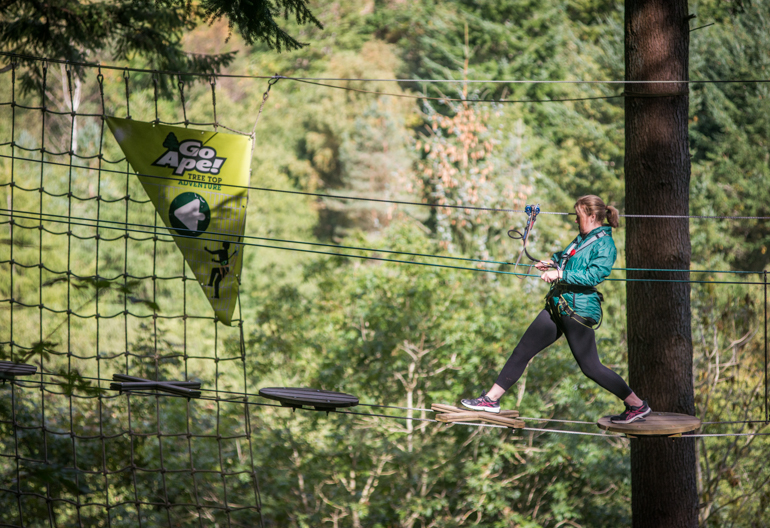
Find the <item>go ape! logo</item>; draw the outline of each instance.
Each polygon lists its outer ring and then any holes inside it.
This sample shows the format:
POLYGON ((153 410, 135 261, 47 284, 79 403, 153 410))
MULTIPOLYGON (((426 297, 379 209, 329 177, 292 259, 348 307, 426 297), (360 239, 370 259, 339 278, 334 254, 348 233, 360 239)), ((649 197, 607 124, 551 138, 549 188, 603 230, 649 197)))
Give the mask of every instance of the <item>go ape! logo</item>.
POLYGON ((187 171, 193 171, 209 174, 218 174, 227 158, 217 157, 215 148, 205 147, 199 140, 185 140, 180 143, 173 133, 169 133, 164 141, 163 145, 168 150, 151 164, 155 166, 174 168, 173 174, 182 175, 187 171))

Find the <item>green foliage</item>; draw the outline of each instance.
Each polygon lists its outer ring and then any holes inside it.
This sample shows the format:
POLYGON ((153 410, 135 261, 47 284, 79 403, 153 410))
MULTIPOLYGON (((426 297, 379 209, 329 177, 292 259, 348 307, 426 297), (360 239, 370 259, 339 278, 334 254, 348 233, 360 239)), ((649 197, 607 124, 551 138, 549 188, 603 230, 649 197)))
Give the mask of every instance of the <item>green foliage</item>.
POLYGON ((78 370, 67 370, 60 368, 56 373, 59 386, 62 390, 63 394, 70 396, 76 394, 84 396, 97 396, 105 393, 105 391, 94 385, 91 380, 84 379, 78 370))
MULTIPOLYGON (((712 426, 703 429, 708 433, 722 433, 731 430, 744 434, 769 432, 764 417, 763 385, 764 355, 761 324, 763 307, 761 292, 753 288, 738 286, 727 289, 713 286, 695 290, 693 294, 693 336, 697 415, 708 416, 710 421, 741 421, 737 424, 712 426)), ((767 484, 770 480, 770 472, 765 464, 755 462, 770 457, 770 447, 761 436, 727 437, 698 440, 698 483, 701 505, 699 517, 701 526, 716 527, 731 522, 741 526, 755 526, 764 523, 768 501, 767 484)))
MULTIPOLYGON (((313 24, 319 28, 323 27, 307 6, 307 0, 268 0, 257 2, 243 2, 232 0, 205 0, 197 4, 182 0, 85 2, 78 0, 57 0, 43 3, 25 0, 10 0, 0 3, 0 49, 18 54, 77 62, 93 61, 93 56, 110 56, 113 60, 126 61, 139 57, 154 69, 181 72, 188 71, 217 73, 234 61, 234 51, 210 55, 184 52, 182 36, 205 20, 210 23, 227 17, 231 29, 236 26, 247 43, 261 42, 276 51, 300 49, 308 44, 298 41, 278 25, 275 18, 282 13, 286 19, 293 14, 297 24, 313 24)), ((45 73, 38 62, 21 59, 29 68, 21 78, 23 89, 41 91, 45 73)), ((73 70, 82 78, 85 70, 77 65, 72 65, 73 70)), ((161 86, 166 93, 170 84, 161 77, 161 86)))
POLYGON ((486 109, 479 109, 468 103, 453 105, 453 116, 444 116, 426 104, 425 125, 422 130, 423 141, 417 141, 417 149, 422 151, 423 158, 418 164, 416 172, 423 201, 448 207, 431 208, 427 224, 433 230, 445 249, 485 259, 500 251, 498 243, 514 215, 488 211, 482 209, 524 209, 528 195, 532 190, 531 164, 523 157, 520 147, 523 124, 518 122, 512 133, 505 134, 502 123, 498 123, 495 130, 490 130, 490 112, 486 109), (515 145, 512 153, 503 144, 510 137, 515 145), (467 209, 458 206, 472 207, 467 209))
MULTIPOLYGON (((23 458, 0 457, 0 476, 12 491, 0 493, 0 524, 21 525, 14 489, 70 500, 53 507, 57 525, 104 526, 104 509, 70 504, 111 502, 110 526, 167 525, 169 514, 162 504, 224 501, 224 481, 230 504, 254 503, 250 465, 252 449, 267 526, 629 526, 630 486, 627 440, 432 424, 427 408, 434 402, 451 402, 486 390, 542 303, 545 284, 491 274, 339 258, 314 258, 288 251, 248 247, 241 279, 247 377, 242 374, 240 331, 199 322, 210 310, 194 281, 167 280, 186 268, 176 248, 159 237, 72 225, 27 229, 20 219, 0 244, 0 300, 15 299, 0 304, 0 348, 7 359, 36 361, 49 382, 43 388, 19 379, 0 388, 0 449, 23 458), (348 415, 210 401, 105 393, 92 378, 126 371, 150 379, 200 379, 205 388, 253 392, 264 386, 309 386, 354 393, 365 404, 389 404, 418 410, 359 407, 348 415), (135 495, 156 505, 134 506, 135 495), (56 310, 37 312, 40 302, 56 310)), ((595 85, 525 84, 402 84, 368 81, 331 83, 360 90, 465 98, 469 104, 449 105, 280 81, 272 90, 256 131, 252 186, 417 202, 440 191, 447 203, 519 208, 518 200, 541 204, 546 211, 569 211, 577 195, 594 192, 623 209, 623 107, 621 99, 496 105, 470 103, 478 98, 549 99, 613 96, 616 88, 595 85)), ((221 23, 185 31, 207 15, 203 3, 186 11, 176 3, 134 5, 126 23, 150 31, 147 42, 189 48, 196 56, 230 54, 232 72, 332 78, 621 79, 623 74, 623 13, 617 3, 595 0, 472 2, 358 2, 344 0, 312 8, 328 29, 288 19, 285 32, 311 44, 290 54, 271 52, 277 34, 248 48, 221 23), (139 14, 164 11, 157 23, 139 14), (161 39, 152 30, 179 27, 161 39)), ((432 255, 455 253, 510 258, 518 248, 503 232, 523 225, 524 216, 483 215, 461 210, 430 218, 424 208, 251 191, 247 234, 282 239, 325 241, 432 255)), ((765 85, 719 85, 692 86, 693 213, 765 214, 765 85)), ((762 404, 761 300, 757 288, 706 284, 692 289, 697 414, 710 422, 759 418, 762 404)), ((0 159, 0 200, 22 210, 152 225, 155 213, 136 180, 119 175, 52 166, 0 159), (68 192, 85 199, 69 207, 68 192), (46 195, 34 190, 43 175, 46 195)), ((767 444, 757 437, 698 439, 702 525, 759 526, 767 506, 767 444)), ((697 2, 698 23, 719 22, 692 34, 692 77, 756 77, 766 62, 767 9, 761 5, 697 2)), ((563 340, 537 356, 504 402, 526 416, 589 421, 616 410, 619 402, 582 376, 563 340)), ((84 165, 123 157, 98 118, 70 119, 66 71, 49 68, 46 104, 64 115, 46 120, 45 149, 81 154, 84 165)), ((763 227, 756 222, 691 222, 695 267, 765 266, 763 227)), ((626 377, 625 291, 623 282, 603 283, 605 321, 597 336, 602 361, 626 377)), ((217 122, 249 131, 265 88, 263 80, 217 79, 217 122)), ((544 214, 531 241, 533 255, 560 249, 574 236, 574 226, 544 214)), ((129 80, 132 118, 155 120, 154 92, 147 76, 133 75, 129 80)), ((15 110, 15 153, 41 146, 40 113, 15 110)), ((214 121, 210 85, 185 87, 187 118, 198 123, 214 121)), ((125 82, 120 72, 104 71, 105 113, 127 114, 125 82)), ((172 508, 172 525, 227 524, 222 511, 172 508)), ((51 524, 45 500, 25 500, 23 525, 51 524)), ((99 86, 86 76, 78 112, 101 113, 99 86)), ((159 120, 182 122, 180 101, 158 100, 159 120)), ((10 155, 11 109, 5 105, 0 123, 2 155, 10 155)), ((704 432, 767 432, 766 424, 710 426, 704 432)), ((141 31, 125 42, 138 66, 150 61, 138 47, 141 31)), ((232 525, 254 525, 253 511, 232 511, 232 525)), ((621 268, 624 264, 622 226, 615 234, 621 268)), ((82 6, 82 10, 117 9, 114 3, 82 6)), ((18 103, 41 105, 40 97, 31 93, 18 103)), ((10 94, 8 72, 0 80, 10 94)))
MULTIPOLYGON (((275 18, 283 13, 284 18, 288 20, 289 15, 293 15, 297 24, 312 24, 323 30, 322 25, 309 9, 307 0, 263 0, 255 2, 243 2, 231 0, 203 0, 201 7, 212 21, 227 16, 231 28, 237 26, 241 35, 246 43, 264 42, 269 48, 279 51, 300 49, 308 44, 298 41, 275 23, 275 18)), ((177 3, 168 0, 168 3, 177 3)))
MULTIPOLYGON (((18 481, 25 480, 32 480, 48 487, 61 487, 69 493, 81 495, 87 495, 92 492, 87 485, 76 482, 75 476, 79 473, 72 469, 59 464, 29 466, 24 470, 19 472, 19 477, 18 481)), ((17 479, 12 479, 8 482, 12 485, 17 485, 17 479)))
MULTIPOLYGON (((458 527, 471 518, 489 527, 527 521, 539 526, 567 520, 580 523, 605 519, 607 525, 629 522, 623 505, 603 494, 592 500, 587 490, 610 489, 610 495, 627 492, 628 483, 622 443, 609 450, 566 440, 460 427, 366 417, 329 419, 297 412, 290 421, 280 415, 272 417, 273 429, 263 431, 261 456, 276 461, 264 474, 268 487, 284 499, 280 506, 265 505, 270 523, 315 526, 328 517, 348 525, 393 526, 441 525, 458 527), (389 498, 404 497, 396 504, 389 498)), ((286 377, 282 383, 356 393, 362 402, 425 408, 434 402, 453 402, 460 394, 475 394, 489 384, 531 317, 541 307, 540 294, 522 298, 519 282, 489 280, 483 275, 404 265, 357 265, 335 260, 311 268, 308 278, 320 286, 311 298, 283 287, 258 313, 258 326, 246 346, 252 356, 265 358, 255 366, 255 375, 270 376, 280 369, 286 377)), ((531 393, 521 403, 522 413, 561 413, 570 408, 570 416, 578 416, 573 383, 585 385, 564 344, 558 347, 558 359, 538 358, 539 367, 527 374, 531 393)), ((426 241, 414 224, 397 222, 387 229, 388 250, 410 249, 428 253, 438 250, 437 242, 426 241)), ((405 411, 405 417, 430 418, 426 412, 405 411)), ((361 412, 398 414, 390 410, 361 408, 361 412)))
MULTIPOLYGON (((42 361, 49 360, 51 357, 51 352, 54 352, 59 343, 48 341, 39 341, 34 343, 33 343, 31 347, 23 353, 16 356, 16 361, 20 363, 24 363, 32 359, 37 358, 42 361)), ((7 356, 9 360, 11 358, 7 356)))
MULTIPOLYGON (((690 125, 693 162, 692 210, 705 214, 733 216, 770 216, 770 160, 766 154, 770 129, 770 93, 767 83, 694 84, 691 93, 690 125)), ((715 21, 716 25, 693 32, 693 60, 691 77, 702 79, 747 79, 764 78, 770 69, 770 61, 766 52, 770 44, 768 29, 770 6, 764 3, 746 3, 733 9, 718 2, 703 2, 698 12, 700 21, 715 21)), ((723 254, 726 261, 741 269, 762 270, 770 263, 770 233, 766 223, 753 220, 735 220, 704 227, 695 250, 699 258, 707 258, 713 253, 723 254)))
MULTIPOLYGON (((20 54, 79 62, 91 61, 93 57, 105 54, 115 60, 126 61, 138 56, 146 60, 153 68, 163 70, 216 72, 233 61, 234 55, 230 53, 208 56, 187 54, 182 50, 181 41, 184 32, 193 29, 206 14, 199 5, 171 2, 136 1, 84 2, 77 0, 57 0, 52 2, 41 3, 32 1, 8 1, 4 3, 0 20, 0 46, 6 51, 20 54)), ((44 72, 39 62, 21 60, 29 67, 21 79, 23 91, 42 90, 44 72)), ((83 67, 72 65, 82 79, 83 67)))

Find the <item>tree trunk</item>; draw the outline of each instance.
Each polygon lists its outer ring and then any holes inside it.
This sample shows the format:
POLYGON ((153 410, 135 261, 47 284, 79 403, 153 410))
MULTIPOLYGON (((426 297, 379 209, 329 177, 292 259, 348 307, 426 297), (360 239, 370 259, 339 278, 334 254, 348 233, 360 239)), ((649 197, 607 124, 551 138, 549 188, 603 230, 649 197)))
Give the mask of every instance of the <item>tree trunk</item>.
MULTIPOLYGON (((690 161, 688 139, 688 86, 681 83, 626 84, 625 114, 625 137, 626 213, 646 215, 687 215, 689 210, 690 161)), ((676 412, 694 415, 690 294, 689 283, 627 282, 627 305, 630 384, 639 396, 648 401, 654 411, 676 412)), ((634 528, 664 528, 697 527, 698 498, 696 483, 696 459, 694 439, 639 438, 631 441, 632 517, 634 528)), ((689 40, 687 0, 625 0, 625 64, 627 81, 688 80, 689 40)), ((628 218, 626 242, 628 268, 689 269, 691 252, 688 219, 628 218)), ((688 272, 628 272, 630 279, 689 279, 688 272)))

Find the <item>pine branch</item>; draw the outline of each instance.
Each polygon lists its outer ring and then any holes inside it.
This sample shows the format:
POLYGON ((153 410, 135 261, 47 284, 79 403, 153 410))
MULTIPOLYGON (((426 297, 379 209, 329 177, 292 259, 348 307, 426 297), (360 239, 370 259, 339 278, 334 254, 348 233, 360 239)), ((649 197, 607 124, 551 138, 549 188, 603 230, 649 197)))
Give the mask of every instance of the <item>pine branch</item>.
POLYGON ((297 23, 302 24, 312 23, 317 27, 323 29, 322 25, 309 9, 306 0, 204 0, 201 6, 210 20, 214 20, 225 17, 229 20, 230 28, 237 27, 245 41, 249 44, 253 44, 258 41, 265 43, 270 48, 279 51, 283 49, 292 50, 299 49, 307 45, 298 41, 284 30, 279 27, 275 19, 282 13, 287 21, 290 14, 294 15, 297 23))
MULTIPOLYGON (((321 24, 308 8, 306 0, 203 0, 201 4, 193 4, 185 0, 116 0, 101 2, 82 0, 0 0, 0 49, 22 54, 81 62, 99 53, 108 52, 116 59, 125 61, 134 57, 141 57, 152 63, 154 68, 176 71, 194 71, 216 73, 233 61, 233 53, 208 56, 187 54, 182 48, 182 35, 205 20, 212 21, 226 16, 231 28, 237 27, 247 43, 264 42, 271 50, 295 50, 308 45, 297 40, 278 25, 277 20, 281 15, 286 21, 291 14, 299 25, 311 23, 320 28, 321 24)), ((38 67, 33 64, 20 78, 23 91, 42 89, 42 73, 38 67)), ((82 77, 82 71, 74 67, 75 73, 82 77)))

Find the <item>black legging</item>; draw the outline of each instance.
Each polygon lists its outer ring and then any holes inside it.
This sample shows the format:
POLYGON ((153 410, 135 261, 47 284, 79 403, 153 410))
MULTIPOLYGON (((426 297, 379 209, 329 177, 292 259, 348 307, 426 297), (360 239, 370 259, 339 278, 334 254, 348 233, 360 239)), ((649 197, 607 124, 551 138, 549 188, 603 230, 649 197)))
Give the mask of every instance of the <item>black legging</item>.
POLYGON ((570 348, 583 373, 602 387, 624 401, 633 392, 620 376, 602 364, 598 355, 594 330, 585 326, 566 316, 560 316, 560 324, 557 325, 548 311, 543 310, 528 328, 503 368, 496 383, 506 391, 520 378, 529 362, 536 354, 553 343, 565 332, 570 348))

